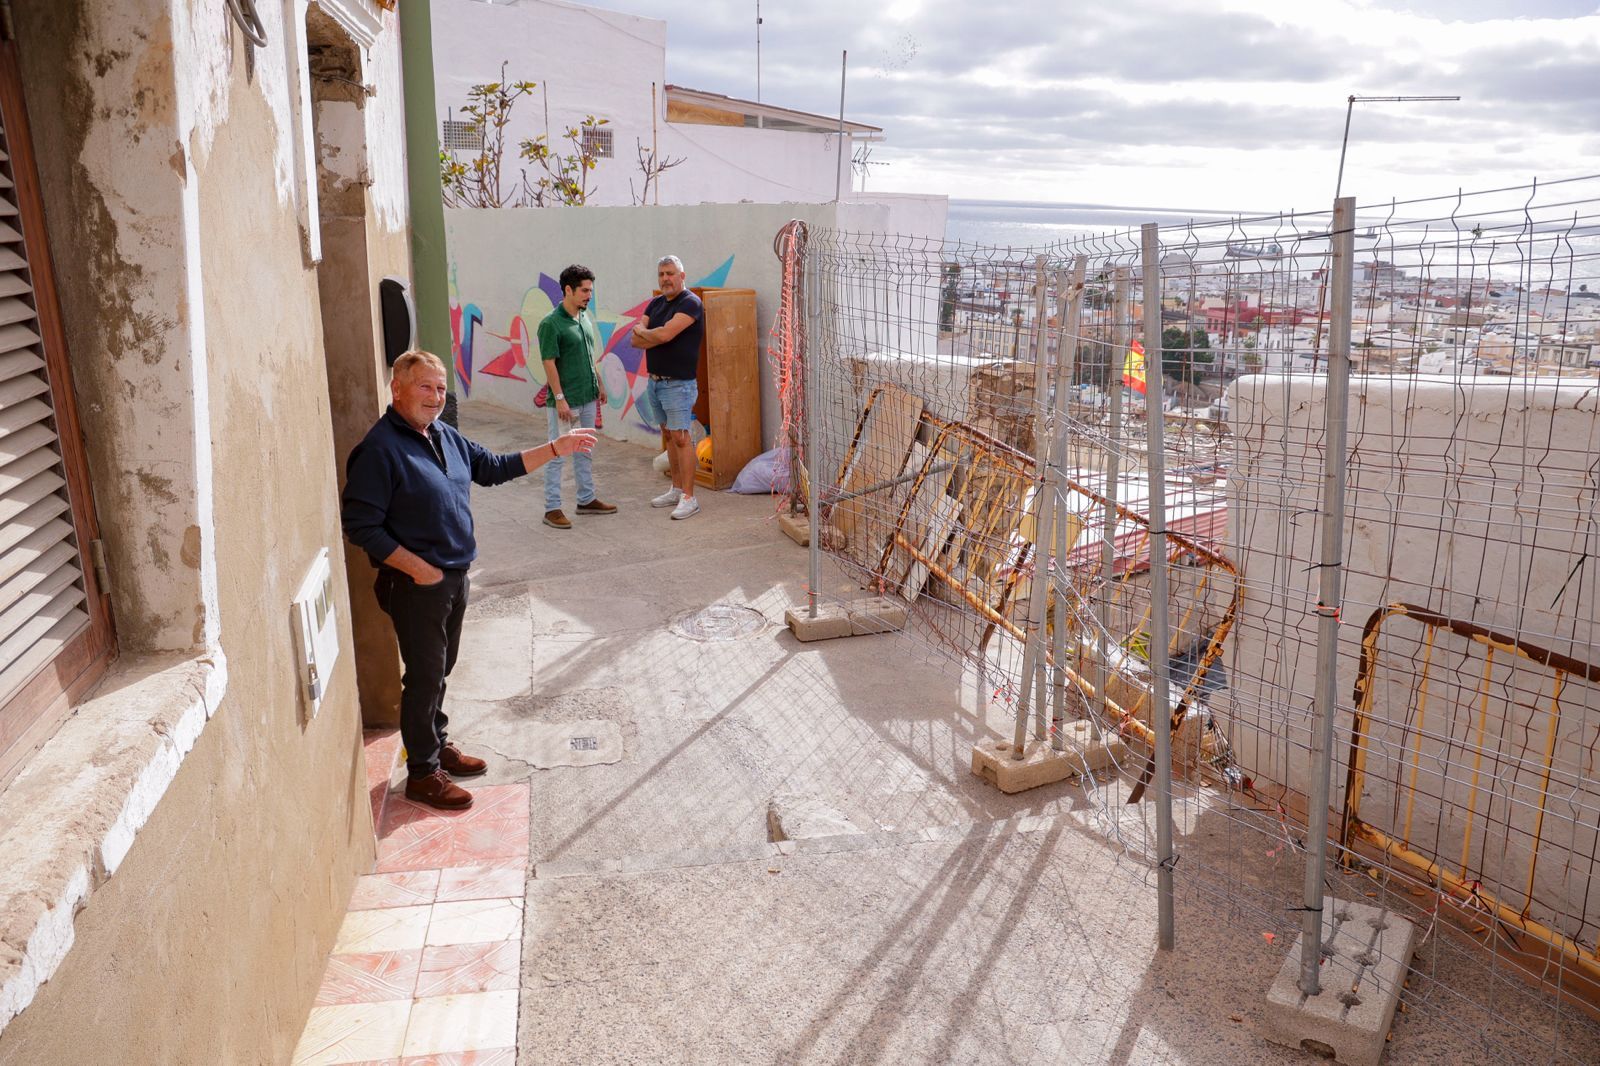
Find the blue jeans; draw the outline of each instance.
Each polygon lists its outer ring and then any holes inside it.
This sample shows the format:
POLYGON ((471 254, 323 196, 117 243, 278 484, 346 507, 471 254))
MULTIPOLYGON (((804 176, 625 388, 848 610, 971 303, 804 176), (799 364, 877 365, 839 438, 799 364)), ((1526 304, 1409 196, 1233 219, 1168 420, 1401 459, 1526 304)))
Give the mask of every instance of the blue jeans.
POLYGON ((661 427, 670 430, 689 430, 693 420, 693 408, 698 396, 698 385, 696 380, 659 380, 651 378, 646 391, 652 405, 661 414, 661 427))
MULTIPOLYGON (((572 407, 575 423, 561 423, 553 398, 547 410, 550 440, 554 439, 576 425, 592 429, 596 423, 597 401, 572 407)), ((588 504, 597 497, 593 481, 591 455, 580 451, 571 456, 577 489, 577 504, 588 504)), ((562 509, 562 474, 567 457, 557 455, 546 464, 544 478, 546 511, 562 509)))

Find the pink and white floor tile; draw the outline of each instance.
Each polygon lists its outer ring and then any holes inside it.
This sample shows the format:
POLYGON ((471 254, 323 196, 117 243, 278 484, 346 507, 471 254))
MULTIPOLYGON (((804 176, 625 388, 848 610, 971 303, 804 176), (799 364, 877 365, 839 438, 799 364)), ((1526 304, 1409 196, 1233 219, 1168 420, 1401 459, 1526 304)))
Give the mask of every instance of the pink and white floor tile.
POLYGON ((464 812, 441 812, 407 802, 396 793, 374 798, 378 812, 378 872, 359 879, 314 1006, 292 1062, 300 1066, 514 1066, 530 795, 526 784, 474 788, 474 808, 464 812))

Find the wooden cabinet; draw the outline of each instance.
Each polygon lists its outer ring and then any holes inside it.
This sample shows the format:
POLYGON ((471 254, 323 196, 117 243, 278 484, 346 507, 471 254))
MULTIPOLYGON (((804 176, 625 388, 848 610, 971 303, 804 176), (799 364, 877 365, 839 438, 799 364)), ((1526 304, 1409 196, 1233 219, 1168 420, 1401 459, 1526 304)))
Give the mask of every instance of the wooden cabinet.
POLYGON ((707 428, 712 441, 712 465, 710 471, 699 470, 696 482, 714 489, 727 489, 747 462, 760 453, 762 440, 760 384, 756 294, 753 289, 694 288, 705 309, 705 328, 698 373, 699 396, 693 414, 707 428))

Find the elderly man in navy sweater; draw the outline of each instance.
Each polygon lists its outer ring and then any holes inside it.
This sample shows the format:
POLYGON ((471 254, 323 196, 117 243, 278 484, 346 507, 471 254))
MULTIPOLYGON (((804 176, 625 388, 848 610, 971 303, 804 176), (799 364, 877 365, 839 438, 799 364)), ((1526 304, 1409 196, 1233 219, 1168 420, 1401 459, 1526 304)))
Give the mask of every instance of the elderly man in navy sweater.
POLYGON ((591 452, 597 439, 594 430, 578 428, 521 453, 493 454, 438 420, 446 399, 446 375, 443 363, 432 353, 413 351, 401 355, 393 367, 391 406, 350 454, 342 503, 343 529, 351 542, 368 553, 379 573, 374 587, 379 604, 393 621, 405 670, 402 682, 401 729, 408 765, 407 798, 443 809, 470 808, 472 795, 450 779, 480 775, 488 769, 484 760, 465 755, 447 739, 448 719, 442 708, 446 680, 457 658, 461 627, 469 595, 468 567, 477 554, 469 499, 471 483, 492 487, 528 473, 556 457, 591 452))

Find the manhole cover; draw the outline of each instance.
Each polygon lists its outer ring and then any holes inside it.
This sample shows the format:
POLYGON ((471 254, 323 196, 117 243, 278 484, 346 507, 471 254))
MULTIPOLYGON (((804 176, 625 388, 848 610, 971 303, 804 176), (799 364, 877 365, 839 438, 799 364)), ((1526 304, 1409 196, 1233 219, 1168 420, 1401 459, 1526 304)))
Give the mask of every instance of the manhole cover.
POLYGON ((570 739, 571 750, 578 751, 593 751, 598 750, 598 738, 590 736, 579 736, 570 739))
POLYGON ((762 613, 750 607, 726 604, 715 604, 682 617, 673 626, 675 632, 690 639, 708 642, 722 642, 743 639, 759 635, 767 629, 769 623, 762 613))

